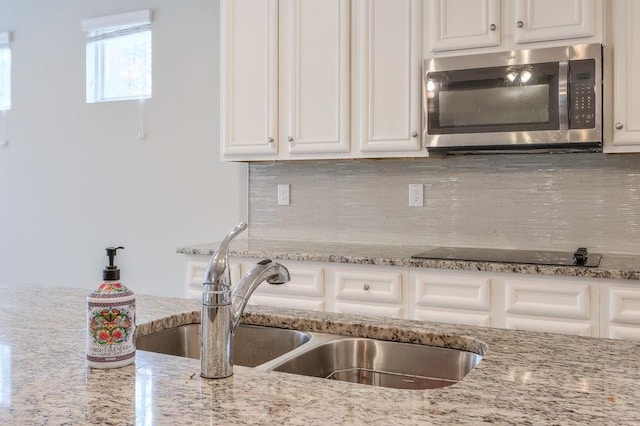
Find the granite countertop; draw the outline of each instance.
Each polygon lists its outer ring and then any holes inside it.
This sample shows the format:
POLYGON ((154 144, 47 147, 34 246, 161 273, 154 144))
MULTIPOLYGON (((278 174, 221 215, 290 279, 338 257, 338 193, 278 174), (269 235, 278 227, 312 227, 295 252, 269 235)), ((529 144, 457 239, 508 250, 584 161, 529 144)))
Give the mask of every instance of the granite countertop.
MULTIPOLYGON (((435 268, 459 270, 498 272, 509 272, 560 276, 640 280, 640 256, 630 256, 610 254, 603 254, 599 267, 563 266, 535 265, 530 264, 477 261, 415 259, 410 257, 431 247, 419 246, 388 245, 278 240, 238 239, 231 245, 230 256, 258 258, 267 257, 274 259, 376 265, 435 268)), ((177 248, 178 254, 211 255, 219 243, 204 243, 177 248)))
MULTIPOLYGON (((138 351, 135 365, 111 370, 90 370, 84 361, 86 290, 0 285, 0 306, 4 319, 0 324, 0 424, 40 425, 45 424, 168 424, 287 424, 299 425, 322 424, 478 424, 482 423, 554 425, 559 424, 640 424, 640 343, 519 331, 258 307, 250 307, 243 318, 245 323, 383 338, 486 351, 483 361, 460 382, 447 388, 423 391, 390 389, 307 377, 236 366, 234 376, 220 380, 200 379, 198 360, 138 351)), ((137 295, 138 335, 199 320, 199 301, 137 295)))

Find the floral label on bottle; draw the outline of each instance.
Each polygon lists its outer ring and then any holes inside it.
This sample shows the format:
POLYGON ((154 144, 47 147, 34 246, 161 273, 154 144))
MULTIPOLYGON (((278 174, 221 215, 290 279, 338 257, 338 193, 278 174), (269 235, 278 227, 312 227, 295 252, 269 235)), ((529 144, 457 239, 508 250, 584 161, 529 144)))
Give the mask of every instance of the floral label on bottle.
POLYGON ((91 294, 90 297, 103 298, 110 298, 120 296, 124 296, 133 295, 133 292, 131 291, 119 281, 114 282, 103 282, 96 291, 91 294))
POLYGON ((109 362, 126 360, 135 356, 135 345, 133 339, 135 327, 135 304, 134 300, 117 302, 88 302, 88 327, 87 360, 97 362, 109 362))

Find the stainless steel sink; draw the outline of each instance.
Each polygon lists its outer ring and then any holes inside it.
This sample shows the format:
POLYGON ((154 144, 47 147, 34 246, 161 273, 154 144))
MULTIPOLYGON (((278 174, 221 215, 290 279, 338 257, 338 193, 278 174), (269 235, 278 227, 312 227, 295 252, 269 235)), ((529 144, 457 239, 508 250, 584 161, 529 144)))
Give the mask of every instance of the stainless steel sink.
POLYGON ((342 338, 318 345, 305 351, 273 368, 274 371, 278 371, 370 385, 406 389, 432 389, 451 385, 463 379, 482 359, 481 355, 459 350, 420 345, 359 338, 342 338))
MULTIPOLYGON (((449 386, 461 380, 482 361, 482 356, 467 351, 413 344, 343 336, 259 326, 240 325, 236 330, 233 340, 234 364, 268 370, 376 386, 406 389, 429 389, 449 386)), ((136 344, 137 349, 198 359, 200 352, 200 324, 189 324, 138 337, 136 344)))
MULTIPOLYGON (((311 337, 309 333, 293 330, 259 326, 241 325, 236 329, 233 341, 233 347, 234 365, 253 367, 266 363, 287 353, 309 341, 311 337)), ((154 352, 199 359, 200 355, 200 324, 189 324, 138 337, 136 344, 137 349, 154 352)))

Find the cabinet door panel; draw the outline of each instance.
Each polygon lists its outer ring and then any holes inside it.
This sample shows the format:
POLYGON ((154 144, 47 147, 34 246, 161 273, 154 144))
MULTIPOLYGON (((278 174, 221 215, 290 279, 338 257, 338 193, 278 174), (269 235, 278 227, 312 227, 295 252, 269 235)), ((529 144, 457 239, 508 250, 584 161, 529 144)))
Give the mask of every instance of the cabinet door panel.
POLYGON ((608 313, 605 320, 609 322, 616 323, 635 324, 640 325, 640 289, 609 287, 603 295, 603 300, 606 304, 606 312, 608 313))
POLYGON ((566 334, 584 336, 595 336, 591 323, 581 322, 562 321, 551 318, 546 319, 536 318, 519 318, 507 317, 505 324, 505 328, 540 332, 566 334))
POLYGON ((631 340, 640 341, 640 327, 636 326, 613 325, 606 328, 606 332, 604 329, 602 337, 617 339, 631 340))
POLYGON ((221 36, 222 40, 221 63, 221 142, 223 156, 277 154, 278 72, 278 33, 278 7, 277 0, 221 0, 221 36))
POLYGON ((427 321, 475 326, 491 326, 491 320, 489 314, 475 314, 467 312, 447 311, 442 311, 430 309, 429 310, 417 309, 415 311, 412 319, 427 321))
POLYGON ((281 31, 280 50, 282 102, 281 107, 281 140, 292 154, 331 152, 349 152, 349 53, 350 39, 349 35, 350 3, 344 0, 282 0, 281 4, 281 31))
POLYGON ((280 261, 280 263, 287 267, 291 278, 289 282, 279 285, 271 285, 264 283, 257 288, 254 294, 273 295, 283 295, 302 296, 317 297, 322 298, 324 295, 324 268, 312 265, 301 265, 294 263, 286 263, 280 261))
POLYGON ((574 38, 591 37, 596 34, 596 17, 594 0, 516 0, 515 11, 515 19, 513 23, 515 27, 515 43, 521 43, 574 38))
POLYGON ((523 314, 566 318, 589 319, 591 315, 591 308, 590 285, 586 283, 574 283, 560 280, 556 281, 549 280, 539 281, 522 278, 508 278, 505 285, 505 309, 508 314, 523 314))
POLYGON ((428 34, 428 45, 431 52, 495 46, 501 43, 500 0, 428 0, 429 9, 426 16, 428 24, 424 32, 428 34))
POLYGON ((356 74, 358 111, 358 129, 361 151, 420 151, 421 89, 421 2, 417 0, 357 0, 356 53, 357 70, 356 74))
POLYGON ((436 307, 458 309, 469 309, 491 311, 491 279, 487 276, 478 276, 443 274, 431 272, 416 272, 412 275, 415 288, 415 300, 417 306, 436 307))
POLYGON ((351 271, 353 270, 336 270, 334 273, 334 282, 336 297, 339 300, 353 300, 366 302, 389 303, 401 304, 403 301, 403 275, 401 271, 393 272, 380 271, 375 268, 367 271, 363 270, 351 271))
POLYGON ((359 315, 367 315, 382 316, 394 318, 404 318, 404 308, 397 306, 389 306, 370 304, 367 305, 363 304, 337 302, 335 305, 335 312, 359 315))
POLYGON ((248 305, 260 305, 281 308, 301 309, 319 311, 324 311, 324 304, 323 300, 302 299, 287 297, 282 297, 259 295, 254 294, 248 301, 248 305))
POLYGON ((616 0, 613 5, 613 72, 614 76, 613 81, 613 135, 611 144, 605 143, 605 152, 640 152, 640 82, 637 77, 640 66, 640 27, 637 23, 640 18, 640 2, 631 0, 616 0))

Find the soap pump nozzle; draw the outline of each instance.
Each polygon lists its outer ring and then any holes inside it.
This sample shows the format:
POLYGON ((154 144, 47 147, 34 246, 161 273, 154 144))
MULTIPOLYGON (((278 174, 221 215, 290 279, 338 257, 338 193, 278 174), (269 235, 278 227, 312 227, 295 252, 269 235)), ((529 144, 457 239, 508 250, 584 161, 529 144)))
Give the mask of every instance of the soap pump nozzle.
POLYGON ((118 267, 114 263, 114 259, 116 255, 117 250, 124 249, 123 245, 118 247, 110 247, 106 248, 107 255, 109 259, 109 265, 104 268, 103 273, 103 280, 116 281, 120 279, 120 271, 118 267))

